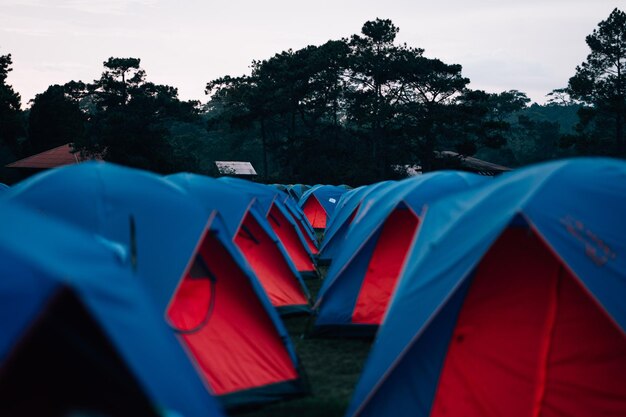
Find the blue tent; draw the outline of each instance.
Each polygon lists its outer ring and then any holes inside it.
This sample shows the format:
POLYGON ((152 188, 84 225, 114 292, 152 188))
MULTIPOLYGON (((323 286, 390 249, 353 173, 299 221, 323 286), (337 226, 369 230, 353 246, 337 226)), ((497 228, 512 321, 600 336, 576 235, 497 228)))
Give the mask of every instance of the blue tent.
POLYGON ((343 244, 351 223, 354 219, 361 204, 371 195, 377 191, 394 183, 391 181, 385 181, 351 190, 343 194, 325 232, 318 257, 318 262, 329 263, 338 252, 343 244))
POLYGON ((317 239, 315 232, 298 203, 292 197, 288 197, 280 200, 296 222, 296 223, 312 255, 316 255, 318 252, 318 246, 317 239))
POLYGON ((271 186, 279 190, 285 192, 283 193, 287 193, 288 187, 287 185, 283 184, 271 184, 271 186))
POLYGON ((414 237, 417 232, 424 207, 439 198, 461 191, 488 181, 486 177, 464 172, 440 171, 390 184, 373 191, 354 219, 340 251, 334 259, 320 292, 315 307, 318 314, 314 329, 316 333, 370 335, 374 333, 381 321, 414 237))
POLYGON ((256 199, 234 189, 229 184, 204 176, 184 173, 165 177, 170 181, 184 189, 210 211, 217 210, 225 221, 231 234, 233 242, 237 246, 260 281, 273 305, 283 314, 309 311, 308 302, 310 296, 294 264, 263 214, 256 199))
POLYGON ((299 202, 299 204, 310 224, 316 229, 326 229, 328 219, 332 214, 340 198, 347 190, 343 187, 328 185, 316 185, 303 194, 299 202))
POLYGON ((5 191, 9 188, 8 186, 2 183, 0 183, 0 193, 4 192, 5 191))
POLYGON ((301 198, 304 193, 311 188, 310 186, 301 184, 300 184, 289 185, 288 190, 289 194, 292 195, 296 202, 298 202, 301 198))
POLYGON ((131 254, 129 248, 42 215, 16 203, 0 200, 0 329, 0 415, 69 415, 77 411, 111 415, 158 415, 217 416, 221 414, 178 341, 162 319, 162 315, 138 281, 131 265, 131 254))
POLYGON ((101 162, 87 162, 46 171, 16 184, 1 195, 5 199, 17 201, 72 223, 85 230, 92 231, 110 240, 132 248, 138 275, 146 284, 159 308, 164 311, 173 293, 184 273, 206 228, 208 217, 205 209, 194 201, 181 189, 152 173, 101 162))
POLYGON ((278 197, 281 193, 272 187, 267 185, 232 177, 220 177, 218 180, 246 194, 252 198, 256 198, 264 212, 266 216, 275 200, 279 199, 278 197))
POLYGON ((209 220, 208 229, 198 249, 193 263, 187 271, 168 307, 168 320, 184 340, 210 387, 225 407, 232 408, 275 401, 308 393, 308 383, 302 377, 303 371, 288 333, 265 291, 232 239, 232 234, 226 226, 218 212, 214 211, 209 220))
MULTIPOLYGON (((277 193, 275 201, 280 201, 296 222, 313 254, 317 254, 317 243, 314 230, 306 218, 303 211, 298 205, 299 197, 294 196, 294 194, 288 192, 286 193, 277 193)), ((259 187, 260 183, 251 187, 260 191, 263 187, 259 187)), ((246 182, 239 181, 238 185, 246 185, 246 182)), ((305 188, 309 186, 301 186, 305 188)))
POLYGON ((94 233, 115 244, 128 247, 138 280, 144 285, 159 309, 184 341, 199 365, 199 370, 214 392, 226 406, 269 401, 300 393, 306 389, 299 376, 299 364, 283 325, 253 273, 232 241, 232 235, 216 212, 209 211, 180 187, 155 174, 100 162, 91 162, 46 171, 19 184, 1 196, 7 200, 17 201, 94 233), (257 335, 257 340, 252 340, 240 331, 241 327, 257 335), (191 296, 188 291, 192 286, 197 290, 191 296), (267 351, 259 351, 258 346, 264 346, 267 351), (238 320, 231 319, 236 313, 238 320))
POLYGON ((329 264, 336 249, 340 247, 347 230, 356 213, 363 195, 368 186, 362 186, 355 189, 349 190, 341 196, 332 215, 328 219, 327 223, 317 256, 318 264, 329 264))
POLYGON ((348 411, 347 416, 372 416, 511 415, 561 415, 592 416, 626 414, 626 303, 626 217, 626 163, 601 157, 550 162, 503 175, 486 186, 437 202, 428 208, 419 234, 384 323, 379 332, 348 411))
POLYGON ((256 198, 260 205, 272 228, 278 236, 298 270, 304 278, 317 276, 312 254, 304 234, 303 233, 297 222, 283 202, 283 196, 276 190, 271 187, 265 185, 230 177, 222 177, 218 179, 252 198, 256 198))

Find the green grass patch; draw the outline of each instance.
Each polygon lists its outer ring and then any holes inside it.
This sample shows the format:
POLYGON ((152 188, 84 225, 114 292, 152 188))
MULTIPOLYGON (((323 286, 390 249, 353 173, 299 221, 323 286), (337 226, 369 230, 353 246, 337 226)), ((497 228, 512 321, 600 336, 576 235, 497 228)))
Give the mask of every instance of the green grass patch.
MULTIPOLYGON (((309 325, 309 317, 285 317, 284 322, 293 341, 304 368, 310 384, 311 390, 310 395, 295 399, 287 400, 244 412, 240 412, 232 414, 241 417, 319 417, 338 417, 344 415, 359 377, 371 345, 371 340, 355 339, 326 339, 302 337, 309 325)), ((321 285, 321 280, 312 280, 305 282, 315 297, 321 285)))

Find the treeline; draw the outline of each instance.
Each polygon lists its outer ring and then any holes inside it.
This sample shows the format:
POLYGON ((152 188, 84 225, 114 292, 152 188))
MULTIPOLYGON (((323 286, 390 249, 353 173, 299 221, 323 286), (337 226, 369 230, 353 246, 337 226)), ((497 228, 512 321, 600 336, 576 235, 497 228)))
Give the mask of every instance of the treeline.
POLYGON ((214 160, 250 160, 263 180, 271 182, 338 183, 361 184, 405 175, 402 167, 420 165, 424 171, 459 167, 458 159, 442 159, 440 151, 452 151, 512 167, 559 157, 592 154, 625 157, 624 128, 626 117, 626 15, 616 8, 586 40, 591 52, 564 89, 554 90, 547 105, 531 104, 525 93, 515 90, 493 93, 468 88, 470 80, 462 75, 462 66, 424 56, 424 50, 395 42, 399 30, 390 20, 378 19, 364 23, 360 34, 295 51, 284 51, 268 59, 253 62, 250 75, 220 78, 207 83, 208 104, 179 100, 176 88, 149 82, 138 58, 108 58, 100 78, 91 83, 76 82, 51 86, 33 100, 29 110, 21 111, 20 98, 5 81, 11 64, 11 55, 0 56, 0 161, 4 164, 17 158, 71 142, 77 151, 119 163, 165 173, 184 170, 214 175, 214 160))

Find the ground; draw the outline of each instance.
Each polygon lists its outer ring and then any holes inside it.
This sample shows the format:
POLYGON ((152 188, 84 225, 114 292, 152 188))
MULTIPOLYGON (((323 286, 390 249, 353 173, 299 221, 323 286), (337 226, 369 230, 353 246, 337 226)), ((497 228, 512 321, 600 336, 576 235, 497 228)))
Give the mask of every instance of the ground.
MULTIPOLYGON (((300 316, 283 319, 301 360, 311 387, 310 395, 300 398, 275 403, 244 412, 232 413, 238 417, 316 417, 320 416, 327 417, 344 416, 368 353, 372 340, 354 339, 326 339, 303 337, 309 325, 309 318, 300 316)), ((306 281, 312 294, 316 295, 321 284, 319 280, 306 281)))

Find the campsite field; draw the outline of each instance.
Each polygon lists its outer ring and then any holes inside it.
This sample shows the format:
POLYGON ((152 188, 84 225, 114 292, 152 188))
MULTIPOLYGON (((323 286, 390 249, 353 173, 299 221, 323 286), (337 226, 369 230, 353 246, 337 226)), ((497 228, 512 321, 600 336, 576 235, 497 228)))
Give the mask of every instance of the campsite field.
MULTIPOLYGON (((371 341, 359 339, 323 339, 302 337, 309 323, 309 317, 291 317, 284 320, 285 324, 294 343, 298 354, 301 360, 310 384, 311 393, 307 396, 280 402, 244 412, 233 413, 233 415, 244 417, 319 417, 338 417, 344 415, 354 389, 369 351, 371 341)), ((313 295, 317 295, 321 282, 317 280, 306 282, 313 295)))

